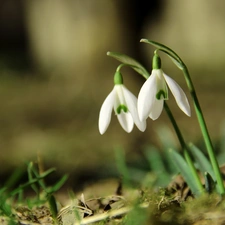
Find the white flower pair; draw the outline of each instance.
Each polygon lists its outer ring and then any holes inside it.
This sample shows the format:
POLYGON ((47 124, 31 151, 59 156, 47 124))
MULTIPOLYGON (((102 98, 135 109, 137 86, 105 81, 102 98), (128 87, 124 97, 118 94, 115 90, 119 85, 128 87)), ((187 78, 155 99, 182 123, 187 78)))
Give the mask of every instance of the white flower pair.
POLYGON ((153 60, 153 68, 151 76, 145 82, 141 89, 137 99, 123 84, 122 76, 120 72, 116 72, 114 77, 114 81, 115 85, 113 89, 104 101, 100 111, 99 120, 99 130, 101 134, 104 134, 108 127, 111 120, 111 116, 113 108, 121 125, 126 132, 130 133, 132 130, 135 123, 139 130, 143 132, 146 128, 146 119, 149 117, 154 120, 158 118, 162 112, 164 100, 168 100, 168 91, 167 84, 171 91, 179 107, 185 114, 189 116, 191 115, 190 108, 187 98, 184 92, 178 84, 171 78, 165 74, 161 68, 161 64, 159 56, 155 53, 153 60))

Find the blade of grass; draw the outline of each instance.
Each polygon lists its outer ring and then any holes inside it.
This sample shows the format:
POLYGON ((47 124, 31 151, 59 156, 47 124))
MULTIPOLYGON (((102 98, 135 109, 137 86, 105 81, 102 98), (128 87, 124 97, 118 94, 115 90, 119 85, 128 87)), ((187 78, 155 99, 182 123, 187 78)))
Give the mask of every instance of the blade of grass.
POLYGON ((10 193, 10 196, 12 196, 19 193, 19 192, 27 187, 32 186, 30 185, 34 184, 39 181, 39 180, 44 178, 56 170, 53 168, 51 169, 50 169, 46 171, 38 177, 29 181, 24 184, 21 185, 10 193))
POLYGON ((215 186, 216 188, 215 182, 212 177, 211 177, 209 173, 205 172, 204 174, 205 184, 205 189, 207 193, 211 193, 215 190, 215 186))
MULTIPOLYGON (((33 165, 31 168, 31 173, 33 173, 36 179, 37 178, 40 176, 40 175, 37 169, 37 167, 36 169, 33 165)), ((44 191, 46 188, 46 186, 43 179, 39 179, 41 180, 38 180, 38 183, 40 187, 39 188, 41 187, 44 191)))
MULTIPOLYGON (((27 169, 28 177, 29 182, 30 181, 34 179, 32 174, 33 172, 33 162, 29 162, 28 165, 27 169)), ((34 183, 34 184, 31 185, 31 187, 35 192, 38 198, 39 198, 40 191, 38 185, 34 183)))
POLYGON ((66 173, 55 185, 47 190, 46 190, 48 194, 51 194, 59 190, 64 184, 68 178, 68 176, 66 173))
POLYGON ((25 169, 17 168, 7 180, 4 185, 5 188, 10 189, 20 180, 23 175, 25 171, 25 169))
POLYGON ((205 172, 209 173, 212 177, 215 182, 216 178, 213 170, 211 165, 209 161, 199 148, 197 148, 194 144, 190 143, 189 146, 189 148, 195 160, 199 167, 199 170, 204 174, 205 172))
POLYGON ((50 209, 51 212, 54 219, 55 221, 57 218, 57 216, 58 212, 57 205, 55 197, 51 194, 48 196, 48 201, 50 209))
POLYGON ((131 187, 130 176, 129 171, 126 164, 125 159, 125 155, 124 150, 120 148, 116 148, 115 151, 116 163, 119 173, 122 175, 123 183, 129 187, 131 187))
POLYGON ((169 173, 167 173, 162 157, 159 151, 160 150, 158 150, 152 146, 149 146, 144 152, 147 159, 149 163, 149 165, 152 170, 157 176, 157 183, 158 185, 163 186, 167 185, 170 181, 171 177, 170 177, 169 173))
POLYGON ((169 151, 171 155, 171 163, 174 163, 176 167, 177 167, 181 174, 184 178, 191 190, 194 195, 199 196, 200 194, 197 184, 194 181, 192 175, 189 171, 190 170, 186 162, 182 156, 172 149, 169 150, 169 151))

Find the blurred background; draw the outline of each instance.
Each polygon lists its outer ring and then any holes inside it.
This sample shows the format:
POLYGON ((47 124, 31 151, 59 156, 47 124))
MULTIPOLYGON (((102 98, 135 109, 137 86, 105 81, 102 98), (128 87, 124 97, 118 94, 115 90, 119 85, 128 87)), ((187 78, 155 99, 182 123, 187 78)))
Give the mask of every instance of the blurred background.
MULTIPOLYGON (((72 179, 76 181, 109 176, 116 170, 114 151, 115 147, 121 147, 125 150, 127 161, 131 163, 138 163, 143 161, 142 149, 148 144, 161 146, 159 139, 161 126, 165 126, 173 130, 165 113, 156 121, 148 120, 148 128, 143 134, 135 127, 131 134, 125 134, 114 115, 107 131, 103 136, 98 133, 98 116, 101 105, 106 97, 113 87, 113 75, 119 62, 105 55, 107 51, 114 51, 127 54, 135 58, 151 72, 151 61, 154 49, 149 45, 139 42, 142 37, 160 42, 170 47, 179 54, 188 67, 195 85, 208 127, 214 143, 220 138, 225 108, 224 82, 225 56, 225 2, 219 1, 191 0, 187 1, 171 0, 164 1, 154 0, 149 1, 141 0, 47 0, 43 1, 27 0, 0 0, 0 7, 0 153, 1 175, 6 174, 30 160, 36 160, 37 155, 41 157, 46 167, 55 166, 59 173, 69 173, 72 179)), ((193 107, 191 118, 186 117, 177 107, 171 94, 169 104, 187 141, 201 142, 201 136, 193 107)), ((125 85, 136 95, 145 80, 130 69, 124 68, 123 72, 125 85)), ((184 90, 187 90, 182 74, 166 56, 161 54, 164 71, 178 82, 184 90)))

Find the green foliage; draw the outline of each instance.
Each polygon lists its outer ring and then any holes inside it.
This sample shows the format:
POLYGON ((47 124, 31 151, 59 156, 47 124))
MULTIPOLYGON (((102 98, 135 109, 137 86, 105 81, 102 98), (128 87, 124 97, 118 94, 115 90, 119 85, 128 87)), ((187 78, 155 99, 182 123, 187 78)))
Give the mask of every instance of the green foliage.
POLYGON ((171 179, 171 175, 168 171, 165 166, 164 159, 160 153, 160 151, 154 147, 153 146, 149 146, 145 149, 145 153, 144 151, 147 160, 149 164, 150 169, 154 172, 156 176, 155 185, 162 187, 166 187, 170 181, 171 179))
POLYGON ((40 174, 33 162, 29 162, 27 166, 28 181, 19 185, 18 187, 14 188, 15 185, 19 182, 22 175, 23 175, 22 170, 16 170, 9 178, 6 182, 4 186, 0 190, 0 215, 3 216, 9 217, 9 219, 13 219, 12 209, 16 199, 19 202, 26 202, 28 207, 31 208, 35 206, 41 205, 48 202, 53 218, 56 218, 58 211, 56 205, 56 201, 54 195, 54 193, 60 189, 69 176, 65 175, 58 181, 54 185, 50 186, 46 185, 44 180, 51 174, 56 170, 52 168, 40 174), (24 192, 29 189, 33 190, 35 194, 35 198, 30 198, 24 199, 24 192))
POLYGON ((178 153, 172 149, 170 149, 171 159, 171 163, 174 163, 177 167, 177 168, 184 178, 188 185, 192 191, 194 195, 198 196, 200 194, 199 191, 198 187, 196 183, 193 178, 193 177, 191 173, 188 165, 182 156, 178 153))
POLYGON ((130 224, 138 225, 142 225, 146 224, 146 222, 148 218, 149 215, 148 214, 147 210, 144 210, 142 207, 141 209, 138 205, 132 209, 125 218, 124 221, 124 225, 132 225, 130 224))
POLYGON ((160 43, 146 39, 141 39, 140 43, 141 42, 143 42, 151 45, 156 47, 157 49, 158 50, 159 50, 167 54, 179 69, 183 70, 185 66, 183 62, 180 58, 173 50, 166 46, 160 43))
POLYGON ((205 172, 204 174, 205 184, 205 189, 207 193, 211 193, 215 191, 216 184, 212 177, 211 177, 209 173, 205 172))
POLYGON ((132 68, 138 73, 142 75, 143 77, 147 79, 150 75, 146 69, 137 61, 131 57, 124 54, 119 53, 115 52, 107 52, 107 55, 112 57, 125 64, 126 65, 130 66, 132 68))
POLYGON ((209 161, 200 149, 195 146, 194 144, 190 143, 189 146, 189 148, 194 158, 197 165, 197 168, 204 174, 206 172, 212 176, 213 180, 216 180, 212 167, 209 161))
POLYGON ((124 149, 118 148, 116 149, 115 150, 116 163, 119 173, 121 174, 123 182, 126 186, 131 187, 131 180, 129 170, 126 164, 125 158, 125 154, 123 150, 124 149))

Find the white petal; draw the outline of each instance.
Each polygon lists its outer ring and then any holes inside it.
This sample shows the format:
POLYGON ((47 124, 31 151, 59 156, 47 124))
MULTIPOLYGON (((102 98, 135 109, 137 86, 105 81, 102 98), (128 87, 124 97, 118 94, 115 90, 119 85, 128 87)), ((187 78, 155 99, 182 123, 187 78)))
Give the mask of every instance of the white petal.
POLYGON ((146 120, 140 121, 137 110, 137 99, 135 95, 133 95, 124 85, 123 90, 125 99, 128 109, 130 112, 133 118, 134 122, 140 131, 145 131, 146 127, 146 120))
POLYGON ((169 87, 179 107, 186 115, 191 116, 191 112, 189 103, 188 102, 187 98, 184 92, 178 84, 171 78, 165 74, 164 75, 164 76, 169 87))
POLYGON ((122 104, 125 105, 124 92, 123 94, 124 85, 122 84, 118 84, 114 86, 116 93, 116 99, 117 103, 115 103, 119 105, 118 106, 122 104))
POLYGON ((126 112, 121 111, 121 113, 117 115, 119 121, 122 127, 126 132, 130 133, 132 131, 134 124, 133 119, 130 113, 131 112, 124 113, 126 112))
POLYGON ((146 120, 150 113, 150 112, 152 109, 153 104, 156 97, 156 95, 155 97, 157 89, 156 80, 157 78, 155 73, 152 73, 152 74, 146 81, 143 85, 139 93, 138 97, 138 101, 137 105, 139 117, 141 121, 146 120))
POLYGON ((159 119, 157 118, 160 116, 163 109, 163 105, 164 101, 163 99, 160 100, 156 99, 154 103, 154 106, 151 111, 149 117, 153 120, 159 119))
POLYGON ((107 97, 103 103, 100 110, 99 119, 99 128, 100 134, 104 134, 108 127, 111 120, 111 116, 114 103, 115 95, 115 89, 113 89, 107 97))

